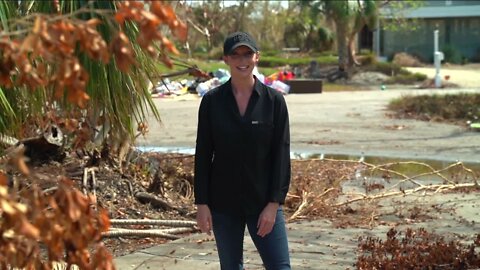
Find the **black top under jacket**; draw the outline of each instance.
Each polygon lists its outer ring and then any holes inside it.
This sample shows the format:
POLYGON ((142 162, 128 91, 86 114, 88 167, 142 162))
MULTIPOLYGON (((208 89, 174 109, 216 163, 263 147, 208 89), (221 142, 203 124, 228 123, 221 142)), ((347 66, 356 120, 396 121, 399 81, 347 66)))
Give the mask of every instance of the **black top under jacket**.
POLYGON ((199 108, 195 160, 194 188, 195 194, 195 204, 207 204, 213 210, 226 213, 234 213, 241 211, 245 214, 259 214, 269 202, 284 203, 290 182, 291 167, 290 162, 290 142, 288 110, 283 95, 277 91, 263 84, 256 79, 253 91, 244 116, 240 115, 236 101, 232 91, 231 80, 205 94, 199 108))

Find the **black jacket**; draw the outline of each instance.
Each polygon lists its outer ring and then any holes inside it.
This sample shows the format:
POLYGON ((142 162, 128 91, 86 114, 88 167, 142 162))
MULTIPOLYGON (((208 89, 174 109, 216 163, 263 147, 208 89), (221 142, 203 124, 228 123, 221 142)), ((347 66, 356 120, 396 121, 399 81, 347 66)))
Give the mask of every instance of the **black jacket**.
POLYGON ((275 90, 268 87, 256 80, 255 85, 244 116, 240 115, 233 93, 230 80, 205 94, 200 105, 198 117, 198 125, 195 158, 195 173, 194 180, 195 204, 208 204, 211 209, 222 212, 234 212, 241 211, 246 214, 259 214, 268 202, 277 202, 283 204, 289 187, 291 166, 290 161, 290 140, 288 111, 283 95, 275 90))

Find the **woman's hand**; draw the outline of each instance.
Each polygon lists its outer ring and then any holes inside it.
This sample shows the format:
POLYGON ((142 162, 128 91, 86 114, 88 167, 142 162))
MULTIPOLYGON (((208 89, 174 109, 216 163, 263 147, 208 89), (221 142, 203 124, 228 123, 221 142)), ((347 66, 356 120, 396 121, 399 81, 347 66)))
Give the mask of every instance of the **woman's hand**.
POLYGON ((270 202, 267 205, 260 214, 257 225, 258 230, 257 233, 260 237, 263 237, 270 233, 275 223, 277 212, 279 207, 279 203, 270 202))
POLYGON ((197 221, 197 225, 203 233, 208 233, 206 234, 211 235, 212 224, 212 220, 211 213, 207 204, 200 204, 198 205, 197 206, 197 215, 196 217, 197 221))

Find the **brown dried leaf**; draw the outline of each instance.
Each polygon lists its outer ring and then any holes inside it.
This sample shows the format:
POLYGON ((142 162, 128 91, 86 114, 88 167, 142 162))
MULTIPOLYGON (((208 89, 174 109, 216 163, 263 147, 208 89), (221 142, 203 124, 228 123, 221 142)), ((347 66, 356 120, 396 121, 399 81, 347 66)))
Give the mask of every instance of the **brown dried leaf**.
POLYGON ((78 129, 78 121, 77 119, 69 118, 71 119, 66 119, 65 123, 65 129, 70 132, 73 132, 78 129))
POLYGON ((99 229, 101 232, 105 232, 108 231, 111 225, 111 224, 108 211, 105 209, 101 208, 99 211, 99 229))
POLYGON ((27 176, 30 174, 30 171, 25 161, 25 157, 23 155, 22 157, 16 158, 14 163, 18 170, 23 174, 27 176))
POLYGON ((22 235, 32 239, 38 239, 40 235, 40 230, 33 225, 24 217, 23 217, 20 222, 18 232, 22 235))
POLYGON ((35 34, 39 34, 44 28, 46 23, 45 22, 42 17, 38 16, 35 19, 34 26, 32 32, 35 34))
MULTIPOLYGON (((0 186, 7 186, 8 184, 8 179, 6 175, 1 172, 0 173, 0 186)), ((1 196, 1 192, 0 194, 1 196)))
POLYGON ((74 201, 72 197, 72 193, 68 192, 65 195, 66 201, 64 206, 66 209, 66 211, 70 220, 75 222, 79 220, 80 219, 82 214, 80 210, 77 205, 74 204, 74 201))
POLYGON ((8 214, 9 215, 16 215, 18 214, 18 210, 16 209, 12 203, 4 199, 0 199, 0 209, 2 209, 4 213, 8 214))
POLYGON ((102 21, 101 20, 97 18, 95 18, 88 20, 86 23, 86 24, 88 27, 92 27, 93 28, 102 23, 102 21))
POLYGON ((164 37, 163 37, 161 41, 162 42, 162 46, 166 48, 169 51, 177 55, 179 54, 179 52, 174 45, 170 40, 164 37))
POLYGON ((39 36, 36 34, 31 33, 24 39, 20 48, 20 52, 18 53, 24 53, 32 51, 37 47, 40 40, 39 36))
POLYGON ((151 11, 156 15, 164 22, 168 23, 172 21, 176 20, 176 15, 172 7, 168 4, 164 3, 160 1, 152 1, 151 4, 151 11))
POLYGON ((119 32, 116 38, 112 40, 111 48, 112 46, 112 51, 115 57, 116 63, 119 69, 124 72, 128 72, 131 65, 135 64, 132 47, 128 38, 123 32, 119 32))
POLYGON ((166 54, 162 54, 161 57, 161 59, 160 59, 167 67, 172 68, 173 68, 173 62, 166 54))
POLYGON ((186 42, 188 37, 188 28, 186 24, 184 22, 178 21, 179 22, 178 24, 173 30, 174 35, 181 41, 184 42, 186 42))

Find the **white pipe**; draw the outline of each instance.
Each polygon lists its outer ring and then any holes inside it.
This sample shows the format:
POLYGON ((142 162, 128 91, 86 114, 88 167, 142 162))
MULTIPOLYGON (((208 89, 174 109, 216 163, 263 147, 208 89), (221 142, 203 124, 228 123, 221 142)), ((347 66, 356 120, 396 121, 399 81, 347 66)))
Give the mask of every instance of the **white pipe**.
POLYGON ((434 80, 436 89, 441 87, 441 83, 440 70, 441 62, 443 59, 443 54, 437 50, 439 49, 438 46, 439 30, 434 30, 434 56, 435 74, 434 80))

